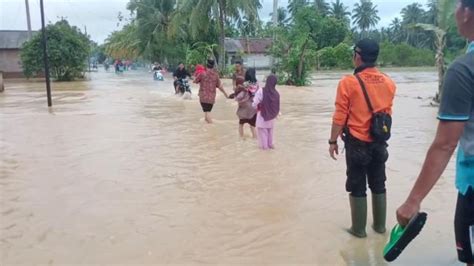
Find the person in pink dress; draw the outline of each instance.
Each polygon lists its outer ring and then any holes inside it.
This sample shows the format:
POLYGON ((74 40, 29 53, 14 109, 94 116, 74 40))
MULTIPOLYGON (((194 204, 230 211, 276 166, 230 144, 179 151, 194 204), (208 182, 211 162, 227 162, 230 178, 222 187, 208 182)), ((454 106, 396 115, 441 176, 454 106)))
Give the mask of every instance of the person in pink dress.
POLYGON ((257 115, 256 126, 258 130, 258 137, 259 147, 264 150, 274 149, 273 137, 274 127, 274 121, 279 114, 280 110, 280 95, 276 89, 277 81, 277 77, 273 74, 267 78, 265 87, 258 90, 255 95, 253 103, 253 107, 257 109, 257 115))

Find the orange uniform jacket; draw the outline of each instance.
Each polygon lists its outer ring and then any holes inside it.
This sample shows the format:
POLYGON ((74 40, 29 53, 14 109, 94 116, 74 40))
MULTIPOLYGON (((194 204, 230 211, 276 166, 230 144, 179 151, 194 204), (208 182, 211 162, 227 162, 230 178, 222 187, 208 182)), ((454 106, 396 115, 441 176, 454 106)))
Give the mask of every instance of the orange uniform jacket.
MULTIPOLYGON (((370 112, 361 87, 358 81, 354 75, 343 77, 338 86, 335 106, 336 108, 333 118, 333 123, 340 126, 344 126, 347 122, 351 135, 362 141, 369 142, 373 142, 370 133, 370 122, 373 114, 370 112)), ((396 89, 395 83, 387 76, 379 71, 375 68, 368 68, 358 74, 364 82, 371 102, 375 112, 385 112, 391 114, 392 110, 393 101, 396 89)))

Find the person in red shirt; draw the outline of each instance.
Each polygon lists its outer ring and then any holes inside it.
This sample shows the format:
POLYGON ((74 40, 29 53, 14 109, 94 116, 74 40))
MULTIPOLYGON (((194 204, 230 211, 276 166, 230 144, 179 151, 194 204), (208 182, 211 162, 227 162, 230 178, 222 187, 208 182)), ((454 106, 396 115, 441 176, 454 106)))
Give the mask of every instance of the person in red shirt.
POLYGON ((381 112, 391 114, 396 87, 394 82, 387 76, 379 71, 375 66, 379 51, 379 45, 374 41, 367 38, 357 43, 354 49, 353 61, 356 68, 354 74, 342 78, 338 86, 331 135, 329 141, 329 154, 335 161, 339 151, 337 140, 344 131, 347 172, 346 191, 350 193, 350 202, 352 218, 352 226, 348 232, 357 237, 366 237, 367 207, 367 201, 366 196, 367 182, 372 193, 372 207, 374 220, 373 229, 379 233, 385 233, 386 210, 385 163, 388 159, 387 142, 374 141, 370 133, 371 124, 373 113, 381 112), (374 111, 370 110, 362 88, 361 81, 365 86, 374 111), (360 83, 357 77, 361 79, 360 83))
POLYGON ((220 80, 219 75, 214 68, 215 64, 214 60, 209 59, 207 63, 207 67, 206 71, 198 75, 194 81, 194 83, 200 83, 199 96, 202 109, 205 114, 205 121, 208 123, 212 123, 212 119, 209 113, 212 111, 216 96, 216 91, 217 87, 228 99, 228 94, 226 93, 220 80))

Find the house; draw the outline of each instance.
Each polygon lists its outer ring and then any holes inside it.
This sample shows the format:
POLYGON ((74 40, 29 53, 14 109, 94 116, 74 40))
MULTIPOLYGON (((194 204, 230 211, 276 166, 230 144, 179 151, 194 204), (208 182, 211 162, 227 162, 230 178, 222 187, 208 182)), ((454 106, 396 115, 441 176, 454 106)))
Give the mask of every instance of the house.
POLYGON ((24 76, 23 73, 20 60, 20 50, 24 42, 26 42, 29 38, 28 31, 0 30, 0 72, 3 72, 3 78, 19 78, 24 76))
POLYGON ((226 54, 228 59, 227 64, 234 64, 236 60, 241 60, 246 67, 254 67, 258 69, 267 69, 271 68, 272 57, 266 53, 271 48, 272 42, 272 38, 225 38, 225 46, 226 54))

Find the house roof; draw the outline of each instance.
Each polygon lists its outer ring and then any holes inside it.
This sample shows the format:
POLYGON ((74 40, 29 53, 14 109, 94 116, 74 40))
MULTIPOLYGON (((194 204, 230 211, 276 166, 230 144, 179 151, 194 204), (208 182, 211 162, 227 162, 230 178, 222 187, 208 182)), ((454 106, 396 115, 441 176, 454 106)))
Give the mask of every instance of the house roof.
MULTIPOLYGON (((28 39, 28 32, 26 31, 3 30, 0 30, 0 49, 19 49, 22 47, 23 43, 27 41, 28 39)), ((36 32, 32 32, 33 35, 36 32)))
POLYGON ((272 43, 272 38, 237 38, 233 39, 229 38, 225 38, 225 46, 226 52, 231 53, 245 52, 249 53, 260 54, 266 53, 269 48, 271 47, 272 43))

